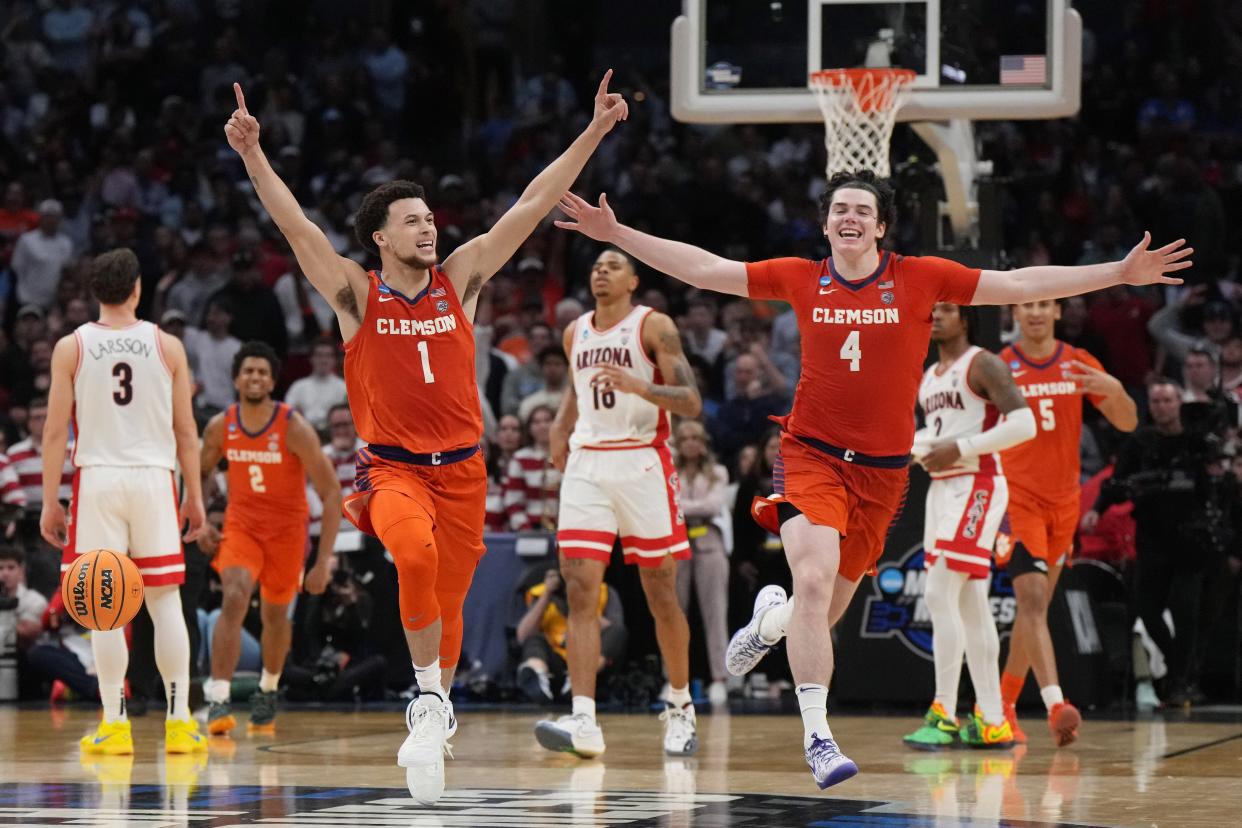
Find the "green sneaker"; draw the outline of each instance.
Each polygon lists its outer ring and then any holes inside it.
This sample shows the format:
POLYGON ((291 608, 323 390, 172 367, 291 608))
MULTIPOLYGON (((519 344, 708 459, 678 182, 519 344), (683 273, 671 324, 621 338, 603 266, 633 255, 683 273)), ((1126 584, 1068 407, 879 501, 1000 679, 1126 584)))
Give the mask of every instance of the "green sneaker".
POLYGON ((277 710, 277 691, 267 692, 260 691, 254 694, 250 700, 251 715, 249 724, 251 728, 273 728, 277 710))
POLYGON ((985 722, 977 707, 966 719, 964 723, 960 728, 960 738, 963 745, 975 749, 1006 749, 1014 746, 1014 740, 1011 728, 1008 721, 1002 721, 1002 725, 990 725, 985 722))
POLYGON ((938 703, 933 703, 925 716, 923 726, 914 732, 903 737, 903 743, 916 750, 935 751, 953 747, 957 741, 959 733, 959 727, 955 719, 949 717, 943 707, 938 703))

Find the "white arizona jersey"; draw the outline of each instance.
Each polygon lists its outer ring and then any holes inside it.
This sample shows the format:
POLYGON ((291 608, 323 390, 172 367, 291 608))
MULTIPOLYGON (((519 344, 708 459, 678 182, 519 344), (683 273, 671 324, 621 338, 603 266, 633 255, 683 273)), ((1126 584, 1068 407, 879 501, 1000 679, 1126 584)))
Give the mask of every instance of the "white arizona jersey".
POLYGON ((593 311, 579 317, 575 324, 572 352, 570 358, 577 401, 578 418, 570 439, 571 450, 587 446, 613 448, 662 445, 667 442, 670 430, 668 412, 634 394, 603 390, 596 386, 597 366, 615 365, 644 381, 662 383, 659 370, 644 350, 642 342, 642 326, 651 308, 636 305, 625 318, 607 330, 601 331, 593 325, 593 311))
POLYGON ((164 359, 157 326, 149 322, 141 321, 125 328, 115 329, 94 322, 83 325, 74 332, 80 352, 74 378, 74 426, 76 437, 73 460, 79 468, 98 466, 156 467, 175 470, 176 448, 173 426, 173 383, 171 370, 164 359))
MULTIPOLYGON (((925 417, 928 439, 933 443, 943 440, 975 436, 994 426, 999 420, 999 410, 991 403, 974 392, 969 386, 968 375, 973 359, 984 350, 977 346, 971 346, 949 367, 941 371, 939 364, 931 366, 925 373, 920 385, 918 398, 925 417)), ((932 478, 943 478, 966 474, 996 475, 1001 473, 1000 455, 993 453, 962 460, 946 470, 930 473, 932 478)))

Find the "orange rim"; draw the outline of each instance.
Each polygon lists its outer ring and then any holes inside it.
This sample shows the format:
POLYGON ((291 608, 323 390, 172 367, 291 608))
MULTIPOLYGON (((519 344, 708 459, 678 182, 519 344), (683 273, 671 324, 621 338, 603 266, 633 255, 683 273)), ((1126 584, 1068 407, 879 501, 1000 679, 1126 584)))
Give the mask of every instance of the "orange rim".
POLYGON ((852 89, 862 111, 870 112, 894 100, 891 94, 874 94, 876 89, 886 84, 890 92, 901 88, 913 82, 917 75, 913 70, 898 68, 851 68, 821 70, 808 74, 808 85, 812 87, 841 89, 848 85, 852 89))

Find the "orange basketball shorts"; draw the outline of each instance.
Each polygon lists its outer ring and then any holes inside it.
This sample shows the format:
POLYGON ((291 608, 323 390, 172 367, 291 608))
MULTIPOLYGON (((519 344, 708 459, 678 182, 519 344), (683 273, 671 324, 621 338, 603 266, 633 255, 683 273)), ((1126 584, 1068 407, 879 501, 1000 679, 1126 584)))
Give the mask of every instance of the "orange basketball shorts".
MULTIPOLYGON (((876 563, 882 555, 889 527, 903 504, 908 482, 908 470, 904 468, 877 468, 843 460, 806 445, 787 432, 782 434, 780 455, 774 475, 778 493, 815 524, 832 527, 841 534, 839 574, 853 581, 865 574, 874 574, 876 563)), ((759 525, 779 535, 779 523, 774 502, 757 497, 752 511, 759 525)))
POLYGON ((245 568, 260 585, 260 595, 264 602, 280 605, 290 603, 298 591, 308 546, 308 526, 306 517, 296 520, 278 519, 272 518, 261 524, 252 519, 248 520, 234 518, 227 512, 218 552, 212 563, 218 573, 233 567, 245 568))
POLYGON ((1033 558, 1044 561, 1051 566, 1060 566, 1067 562, 1072 551, 1074 538, 1079 520, 1080 506, 1077 494, 1073 499, 1060 502, 1047 501, 1030 492, 1013 486, 1011 481, 1007 526, 1002 523, 1001 534, 1008 534, 1008 543, 997 541, 997 563, 1006 564, 1012 553, 1013 543, 1021 543, 1033 558))
POLYGON ((460 461, 425 465, 375 455, 376 446, 360 450, 356 460, 356 491, 342 504, 346 517, 364 532, 380 538, 394 558, 398 572, 402 622, 407 629, 418 630, 440 617, 443 622, 441 661, 444 666, 455 664, 460 648, 462 606, 479 560, 484 552, 483 531, 487 485, 486 468, 482 453, 476 451, 460 461), (377 515, 371 501, 383 492, 385 508, 377 515))

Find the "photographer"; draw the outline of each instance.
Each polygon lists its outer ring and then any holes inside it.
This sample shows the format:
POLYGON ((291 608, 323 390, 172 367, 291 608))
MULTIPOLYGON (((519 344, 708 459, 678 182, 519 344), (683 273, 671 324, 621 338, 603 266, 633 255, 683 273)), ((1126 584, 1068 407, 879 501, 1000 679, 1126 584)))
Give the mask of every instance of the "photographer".
POLYGON ((1222 563, 1231 538, 1221 514, 1235 494, 1223 476, 1208 474, 1210 465, 1220 458, 1220 440, 1213 432, 1187 427, 1182 418, 1182 389, 1171 380, 1159 379, 1147 386, 1151 424, 1139 428, 1121 447, 1114 476, 1102 489, 1093 509, 1083 516, 1083 531, 1093 531, 1101 512, 1113 504, 1133 500, 1136 529, 1136 561, 1135 600, 1138 616, 1170 665, 1165 696, 1171 703, 1187 703, 1198 694, 1193 685, 1195 656, 1202 616, 1201 607, 1207 581, 1222 563), (1170 631, 1162 616, 1166 607, 1172 615, 1174 631, 1170 631))
POLYGON ((319 603, 319 611, 308 616, 307 638, 313 642, 313 653, 299 664, 288 663, 284 672, 288 698, 293 701, 344 702, 382 698, 387 661, 372 644, 373 600, 338 557, 334 557, 332 577, 319 603))
MULTIPOLYGON (((517 673, 517 685, 530 701, 541 703, 553 702, 558 694, 552 690, 554 684, 564 683, 567 676, 566 641, 568 626, 568 607, 564 582, 554 565, 546 570, 542 581, 525 590, 527 609, 516 628, 516 639, 521 649, 521 661, 517 673)), ((598 608, 600 616, 600 655, 597 672, 620 661, 624 654, 628 636, 620 601, 607 584, 601 584, 598 608)))
POLYGON ((23 661, 26 653, 42 633, 42 616, 48 602, 41 594, 25 586, 24 556, 20 548, 0 545, 0 700, 15 700, 18 695, 17 681, 19 664, 23 661), (14 649, 10 650, 10 641, 14 649))

